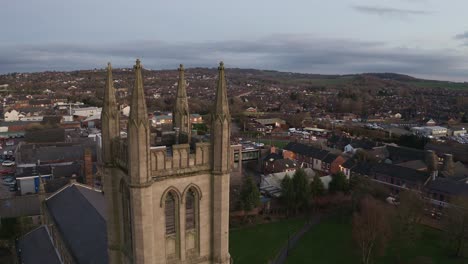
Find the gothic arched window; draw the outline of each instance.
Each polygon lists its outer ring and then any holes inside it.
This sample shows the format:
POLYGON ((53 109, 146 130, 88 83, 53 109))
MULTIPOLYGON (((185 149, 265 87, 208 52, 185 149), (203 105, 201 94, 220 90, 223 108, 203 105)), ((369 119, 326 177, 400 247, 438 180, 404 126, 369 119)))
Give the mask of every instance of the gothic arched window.
POLYGON ((196 197, 195 193, 190 189, 187 194, 185 203, 186 205, 186 215, 185 219, 186 225, 186 229, 194 229, 196 226, 196 217, 195 219, 196 211, 196 201, 195 197, 196 197))
POLYGON ((166 197, 165 204, 165 210, 166 230, 166 234, 175 234, 176 232, 176 203, 174 195, 170 192, 169 192, 166 197))

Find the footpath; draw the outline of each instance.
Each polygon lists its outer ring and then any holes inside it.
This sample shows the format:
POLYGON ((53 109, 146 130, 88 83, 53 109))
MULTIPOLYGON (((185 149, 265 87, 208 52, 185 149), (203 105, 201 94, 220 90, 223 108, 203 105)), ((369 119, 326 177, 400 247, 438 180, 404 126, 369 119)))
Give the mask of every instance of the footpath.
POLYGON ((297 243, 303 235, 307 233, 312 227, 318 224, 321 220, 321 216, 317 214, 317 216, 312 217, 302 228, 290 237, 284 246, 283 246, 274 259, 269 262, 269 264, 281 264, 285 263, 291 249, 293 249, 297 244, 297 243))

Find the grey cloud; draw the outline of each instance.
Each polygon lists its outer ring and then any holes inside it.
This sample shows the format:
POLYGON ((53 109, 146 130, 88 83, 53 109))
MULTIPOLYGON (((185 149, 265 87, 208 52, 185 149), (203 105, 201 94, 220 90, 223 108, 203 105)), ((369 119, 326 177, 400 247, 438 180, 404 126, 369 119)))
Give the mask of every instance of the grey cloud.
POLYGON ((461 56, 452 51, 438 50, 423 50, 396 48, 387 47, 384 43, 359 41, 347 39, 328 39, 305 35, 280 34, 252 40, 184 43, 169 43, 157 40, 95 45, 87 43, 79 44, 55 43, 57 44, 14 46, 0 45, 0 72, 59 70, 67 70, 97 68, 103 68, 107 61, 111 61, 115 67, 132 67, 135 58, 141 58, 145 67, 153 69, 171 68, 175 69, 180 62, 189 67, 215 67, 219 60, 224 60, 229 67, 253 68, 328 74, 340 74, 366 72, 393 72, 404 73, 419 76, 441 78, 451 80, 466 80, 466 74, 468 66, 461 56))
POLYGON ((357 11, 363 13, 367 14, 371 14, 383 16, 392 16, 405 17, 411 15, 425 15, 430 14, 430 12, 422 10, 401 9, 389 7, 375 6, 354 5, 352 8, 357 11))

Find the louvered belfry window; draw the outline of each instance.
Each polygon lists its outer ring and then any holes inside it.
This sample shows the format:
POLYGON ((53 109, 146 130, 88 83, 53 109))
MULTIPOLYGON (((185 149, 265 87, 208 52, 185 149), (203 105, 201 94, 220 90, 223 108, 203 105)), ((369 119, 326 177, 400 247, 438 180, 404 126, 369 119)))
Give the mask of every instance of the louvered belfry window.
POLYGON ((186 199, 186 229, 194 229, 195 227, 195 195, 191 189, 187 194, 186 199))
POLYGON ((175 199, 172 193, 168 193, 166 198, 165 205, 165 209, 166 229, 166 234, 174 234, 176 231, 176 225, 175 203, 175 199))

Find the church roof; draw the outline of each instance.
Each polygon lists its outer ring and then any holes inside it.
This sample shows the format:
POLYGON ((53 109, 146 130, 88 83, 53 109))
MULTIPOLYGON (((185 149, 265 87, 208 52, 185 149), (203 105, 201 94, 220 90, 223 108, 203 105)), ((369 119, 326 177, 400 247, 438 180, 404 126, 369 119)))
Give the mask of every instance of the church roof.
POLYGON ((77 263, 108 263, 107 246, 106 220, 105 207, 105 199, 103 194, 88 187, 76 184, 67 186, 50 197, 46 201, 46 205, 50 214, 54 221, 70 253, 77 263))

